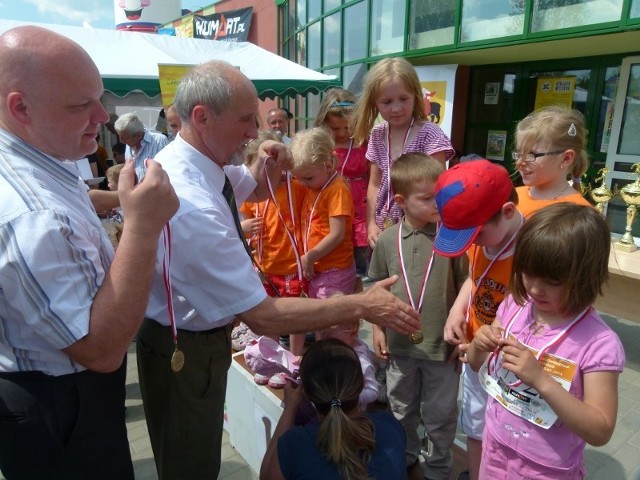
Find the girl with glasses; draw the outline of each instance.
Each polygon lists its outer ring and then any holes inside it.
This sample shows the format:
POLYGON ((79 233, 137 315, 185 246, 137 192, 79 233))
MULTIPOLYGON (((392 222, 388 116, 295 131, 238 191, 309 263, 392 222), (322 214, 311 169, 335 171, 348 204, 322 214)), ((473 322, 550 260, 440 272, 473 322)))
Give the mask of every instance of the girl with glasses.
POLYGON ((516 148, 512 155, 524 185, 518 188, 518 208, 525 217, 550 204, 561 202, 569 202, 584 205, 590 205, 588 201, 572 187, 569 178, 579 178, 584 174, 588 166, 588 157, 585 149, 587 134, 584 124, 584 118, 579 111, 559 106, 548 106, 535 111, 519 122, 516 129, 516 148))

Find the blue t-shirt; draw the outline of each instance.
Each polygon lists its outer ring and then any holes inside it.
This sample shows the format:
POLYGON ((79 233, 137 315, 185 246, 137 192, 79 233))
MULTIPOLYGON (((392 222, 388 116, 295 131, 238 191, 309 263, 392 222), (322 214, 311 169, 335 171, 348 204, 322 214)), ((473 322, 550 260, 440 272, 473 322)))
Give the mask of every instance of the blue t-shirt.
MULTIPOLYGON (((314 480, 340 480, 340 476, 335 465, 327 461, 318 449, 316 442, 319 426, 318 422, 293 428, 284 433, 278 441, 278 458, 283 476, 288 480, 301 480, 305 479, 314 480)), ((389 413, 385 411, 368 412, 367 414, 374 424, 376 443, 372 457, 368 465, 368 473, 372 479, 407 479, 407 474, 405 459, 405 451, 406 439, 404 431, 400 423, 389 413)))

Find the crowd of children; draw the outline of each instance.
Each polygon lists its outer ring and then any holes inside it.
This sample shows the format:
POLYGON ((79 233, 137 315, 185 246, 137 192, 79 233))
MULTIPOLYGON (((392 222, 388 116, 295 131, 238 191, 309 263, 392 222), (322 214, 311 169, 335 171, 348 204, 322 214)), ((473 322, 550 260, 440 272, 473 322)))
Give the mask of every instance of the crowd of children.
MULTIPOLYGON (((506 169, 482 158, 445 168, 455 152, 448 138, 436 124, 427 121, 418 75, 406 59, 388 58, 374 65, 366 77, 360 99, 344 89, 333 89, 325 94, 313 128, 297 132, 290 141, 294 167, 265 202, 242 205, 243 228, 268 295, 322 298, 353 294, 359 277, 375 280, 398 276, 390 291, 421 313, 422 330, 406 336, 374 326, 372 343, 377 361, 365 343, 358 339, 359 324, 348 323, 315 333, 315 344, 305 349, 305 335, 290 335, 289 350, 301 358, 301 386, 297 390, 285 380, 268 384, 285 388, 285 410, 264 460, 262 478, 299 478, 312 461, 314 472, 331 472, 331 478, 362 478, 402 466, 393 478, 449 479, 452 468, 452 447, 458 422, 466 437, 470 479, 527 478, 582 479, 585 475, 583 452, 586 443, 604 445, 614 432, 617 408, 617 381, 625 360, 620 340, 591 307, 607 278, 609 231, 605 221, 570 183, 585 172, 588 164, 584 119, 579 112, 561 106, 538 109, 517 124, 513 159, 523 186, 516 188, 506 169), (315 404, 317 423, 296 426, 296 410, 304 397, 315 404), (377 388, 386 388, 388 419, 362 416, 379 397, 377 388), (404 438, 391 449, 372 428, 378 422, 391 436, 402 430, 404 438), (344 347, 354 349, 362 373, 351 372, 344 347), (383 365, 384 386, 375 381, 376 361, 383 365), (338 357, 343 362, 329 382, 328 371, 338 357), (392 452, 396 456, 384 467, 379 460, 392 452), (286 454, 294 447, 304 463, 286 454), (462 384, 460 411, 458 416, 458 387, 462 384), (336 448, 331 442, 338 438, 346 439, 336 448)), ((245 161, 251 164, 261 142, 275 135, 264 130, 245 150, 245 161)))

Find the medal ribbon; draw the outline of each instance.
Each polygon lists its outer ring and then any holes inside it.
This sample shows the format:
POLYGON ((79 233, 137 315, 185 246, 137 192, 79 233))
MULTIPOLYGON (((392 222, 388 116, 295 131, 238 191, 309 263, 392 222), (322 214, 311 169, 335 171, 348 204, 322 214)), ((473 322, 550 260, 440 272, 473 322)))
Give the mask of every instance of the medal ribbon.
MULTIPOLYGON (((385 209, 388 216, 390 207, 390 202, 392 194, 390 181, 389 176, 390 171, 393 161, 391 153, 391 127, 387 122, 387 175, 388 179, 387 184, 387 196, 385 209)), ((404 149, 410 133, 415 121, 415 117, 412 117, 410 124, 405 133, 402 146, 401 155, 404 151, 404 149)))
MULTIPOLYGON (((575 325, 586 317, 590 312, 592 307, 590 305, 581 312, 552 339, 539 349, 538 353, 534 356, 538 362, 543 355, 548 350, 553 346, 561 342, 562 340, 575 325)), ((508 322, 503 332, 503 338, 508 338, 511 329, 517 318, 529 303, 528 301, 525 305, 521 306, 508 322)), ((498 348, 492 352, 487 362, 487 373, 491 376, 492 365, 496 365, 500 348, 498 348)), ((507 384, 511 387, 516 387, 521 385, 523 381, 519 380, 511 384, 507 384)))
POLYGON ((177 341, 178 339, 177 328, 175 320, 172 296, 172 289, 170 272, 171 262, 171 229, 168 222, 163 228, 162 235, 164 250, 162 265, 163 269, 163 278, 167 299, 167 307, 172 333, 175 350, 177 348, 177 341))
MULTIPOLYGON (((520 222, 517 228, 509 240, 499 251, 490 262, 475 284, 475 290, 472 288, 468 302, 465 318, 466 323, 469 324, 469 319, 472 303, 484 279, 496 261, 498 261, 501 257, 513 244, 518 233, 524 222, 524 217, 521 216, 520 222)), ((478 255, 474 255, 474 260, 472 264, 470 274, 473 283, 475 265, 478 255)), ((476 248, 481 248, 483 247, 476 246, 476 248)))
POLYGON ((421 283, 420 290, 420 295, 417 307, 412 296, 410 289, 401 246, 402 234, 402 220, 398 226, 397 249, 400 262, 401 275, 407 296, 411 305, 416 311, 421 312, 421 309, 426 291, 426 284, 431 271, 435 256, 435 251, 432 250, 431 256, 421 283))
MULTIPOLYGON (((291 173, 285 172, 286 180, 287 198, 289 206, 290 217, 293 225, 293 232, 290 231, 286 223, 276 200, 274 191, 268 175, 266 175, 268 191, 269 191, 270 199, 266 202, 264 214, 265 216, 269 204, 269 200, 273 200, 273 204, 276 209, 278 216, 284 227, 294 252, 297 266, 299 280, 302 281, 303 277, 301 260, 297 241, 295 237, 295 217, 292 198, 291 181, 291 173)), ((260 259, 262 254, 262 242, 260 239, 260 249, 259 253, 260 259)))
POLYGON ((351 138, 350 141, 347 153, 344 160, 342 167, 340 170, 340 175, 344 177, 344 171, 347 164, 350 158, 350 155, 352 150, 353 142, 353 138, 351 138))
POLYGON ((309 215, 306 227, 303 247, 305 254, 308 250, 308 238, 310 233, 311 223, 318 201, 322 193, 325 189, 337 175, 339 173, 334 172, 327 180, 320 190, 314 201, 311 211, 309 215))

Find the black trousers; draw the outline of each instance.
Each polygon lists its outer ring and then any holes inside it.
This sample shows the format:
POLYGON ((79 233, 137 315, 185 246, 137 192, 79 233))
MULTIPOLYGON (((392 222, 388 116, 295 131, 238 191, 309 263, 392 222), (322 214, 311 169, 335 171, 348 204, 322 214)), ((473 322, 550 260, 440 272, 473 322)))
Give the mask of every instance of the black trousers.
POLYGON ((126 358, 121 367, 113 373, 105 374, 88 371, 55 377, 39 372, 22 372, 0 373, 0 469, 7 480, 37 480, 41 479, 80 480, 134 479, 124 416, 126 358))

